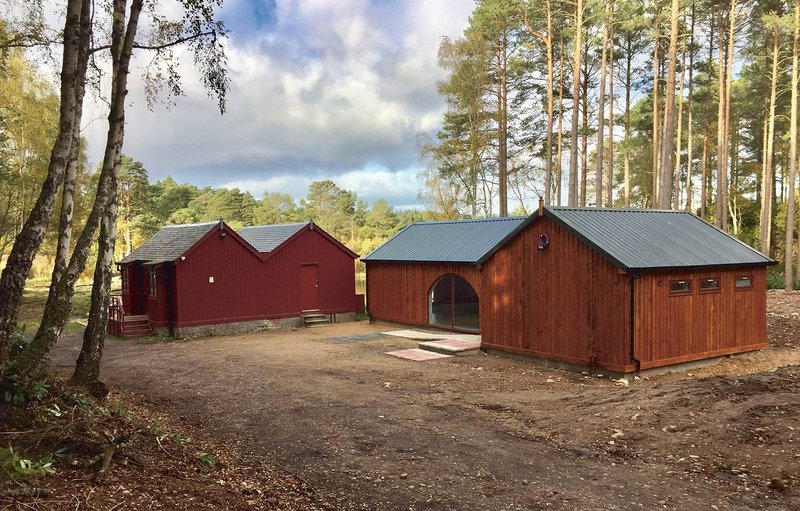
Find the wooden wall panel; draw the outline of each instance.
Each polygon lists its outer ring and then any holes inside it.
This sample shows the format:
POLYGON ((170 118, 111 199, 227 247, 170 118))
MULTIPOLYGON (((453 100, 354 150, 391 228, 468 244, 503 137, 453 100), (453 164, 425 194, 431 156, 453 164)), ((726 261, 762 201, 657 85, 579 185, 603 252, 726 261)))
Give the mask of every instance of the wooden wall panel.
POLYGON ((766 347, 766 268, 714 269, 665 273, 652 273, 643 275, 635 282, 636 314, 635 328, 636 338, 636 352, 643 369, 728 354, 759 349, 766 347), (721 283, 720 293, 700 293, 698 278, 720 277, 721 283), (669 283, 673 280, 692 280, 692 294, 670 296, 669 283), (740 276, 753 276, 753 289, 735 290, 735 279, 740 276))
MULTIPOLYGON (((428 325, 428 295, 433 284, 442 276, 448 274, 456 274, 468 281, 482 300, 480 273, 474 265, 468 264, 412 263, 396 263, 366 262, 367 280, 367 310, 373 319, 387 321, 420 325, 428 325)), ((484 319, 481 313, 481 325, 484 319)))
POLYGON ((487 261, 482 273, 481 313, 483 344, 491 348, 583 365, 595 365, 617 371, 632 370, 630 355, 630 298, 629 275, 622 273, 593 250, 548 218, 541 218, 531 224, 487 261), (542 252, 537 249, 539 236, 545 232, 551 241, 542 252))
POLYGON ((177 296, 177 326, 186 326, 274 318, 300 316, 300 266, 305 263, 317 263, 319 267, 319 291, 320 313, 338 313, 355 311, 355 266, 353 258, 316 231, 305 231, 264 262, 231 236, 220 238, 216 233, 208 238, 176 266, 177 296), (213 283, 209 282, 209 277, 215 278, 213 283))

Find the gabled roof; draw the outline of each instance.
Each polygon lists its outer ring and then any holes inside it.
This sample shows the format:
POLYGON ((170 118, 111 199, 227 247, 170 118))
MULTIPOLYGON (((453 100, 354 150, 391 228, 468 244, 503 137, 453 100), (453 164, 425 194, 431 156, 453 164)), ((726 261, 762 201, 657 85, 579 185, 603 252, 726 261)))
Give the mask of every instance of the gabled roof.
POLYGON ((437 222, 419 222, 408 226, 364 258, 365 261, 430 262, 447 262, 479 264, 527 223, 533 217, 507 217, 437 222))
POLYGON ((775 264, 775 261, 689 212, 662 210, 547 207, 544 214, 591 246, 612 263, 626 271, 654 269, 723 266, 768 265, 775 264))
POLYGON ((239 235, 258 251, 264 253, 272 251, 299 231, 308 226, 311 222, 302 222, 300 223, 281 224, 245 227, 238 230, 239 235))
POLYGON ((205 223, 174 225, 168 225, 164 227, 135 250, 123 258, 120 263, 128 263, 136 261, 142 261, 156 263, 175 260, 187 251, 220 222, 207 222, 205 223))
MULTIPOLYGON (((660 210, 547 207, 543 213, 597 251, 614 265, 625 271, 721 266, 765 266, 776 262, 689 212, 660 210)), ((481 264, 530 223, 540 218, 535 214, 529 217, 517 217, 438 222, 423 222, 410 225, 364 258, 367 262, 449 262, 481 264)))

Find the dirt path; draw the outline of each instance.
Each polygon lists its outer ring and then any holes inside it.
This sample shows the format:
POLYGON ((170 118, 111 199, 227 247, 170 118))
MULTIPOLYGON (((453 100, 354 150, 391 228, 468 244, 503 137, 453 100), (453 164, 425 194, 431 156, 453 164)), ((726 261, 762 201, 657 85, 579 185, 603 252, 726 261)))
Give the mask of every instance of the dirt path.
MULTIPOLYGON (((786 329, 779 347, 700 370, 633 381, 627 388, 605 378, 549 369, 503 357, 480 355, 418 363, 387 357, 383 352, 416 345, 411 341, 393 338, 342 343, 327 342, 325 338, 382 331, 387 328, 354 323, 301 331, 154 344, 108 343, 102 375, 111 385, 140 395, 148 404, 238 447, 248 457, 263 459, 304 479, 338 509, 723 509, 800 509, 800 354, 796 338, 800 333, 800 322, 791 309, 777 315, 786 329)), ((56 364, 71 365, 79 349, 77 340, 64 339, 57 347, 56 364)))

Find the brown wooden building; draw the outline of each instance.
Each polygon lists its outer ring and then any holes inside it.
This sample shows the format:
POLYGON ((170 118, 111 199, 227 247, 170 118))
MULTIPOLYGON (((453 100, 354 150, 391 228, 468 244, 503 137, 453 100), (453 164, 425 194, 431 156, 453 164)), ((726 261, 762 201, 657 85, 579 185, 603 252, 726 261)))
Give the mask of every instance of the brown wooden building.
POLYGON ((483 348, 626 373, 678 363, 761 349, 766 346, 766 267, 775 262, 690 213, 673 211, 566 208, 543 208, 531 217, 417 223, 408 227, 364 258, 367 270, 367 306, 371 319, 481 333, 483 348))

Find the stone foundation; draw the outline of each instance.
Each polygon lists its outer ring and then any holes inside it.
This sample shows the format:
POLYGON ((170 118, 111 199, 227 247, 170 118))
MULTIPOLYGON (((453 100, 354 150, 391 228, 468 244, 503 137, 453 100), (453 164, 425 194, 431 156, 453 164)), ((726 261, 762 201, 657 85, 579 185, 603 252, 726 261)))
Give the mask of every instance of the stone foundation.
MULTIPOLYGON (((294 329, 306 326, 301 316, 287 318, 258 320, 178 327, 174 327, 174 338, 202 337, 229 335, 236 335, 256 332, 294 329)), ((330 319, 331 323, 355 322, 356 312, 345 313, 327 314, 330 319)), ((169 327, 153 327, 155 335, 163 337, 170 337, 169 327)))
POLYGON ((342 313, 330 314, 331 322, 334 323, 353 322, 356 318, 356 312, 350 312, 348 313, 342 313))

